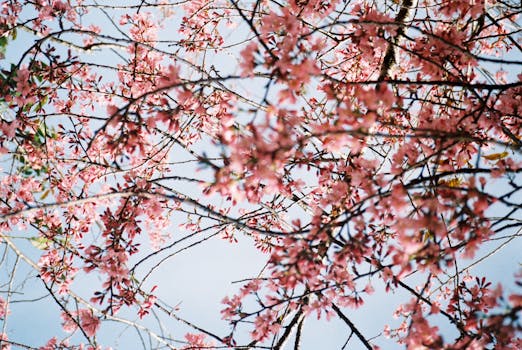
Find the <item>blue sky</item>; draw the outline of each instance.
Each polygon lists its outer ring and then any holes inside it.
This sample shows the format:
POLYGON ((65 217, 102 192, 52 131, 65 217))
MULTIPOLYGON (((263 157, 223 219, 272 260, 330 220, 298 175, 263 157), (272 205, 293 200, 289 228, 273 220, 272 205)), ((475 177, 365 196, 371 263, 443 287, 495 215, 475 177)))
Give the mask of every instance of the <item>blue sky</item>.
MULTIPOLYGON (((268 259, 258 251, 250 238, 238 235, 239 243, 233 244, 216 237, 174 256, 158 268, 149 280, 148 287, 158 283, 157 297, 179 308, 176 314, 224 337, 229 331, 228 324, 220 319, 221 301, 223 297, 233 295, 242 284, 233 281, 257 276, 268 259)), ((67 335, 60 329, 59 309, 50 296, 38 301, 25 302, 21 301, 44 296, 46 292, 42 284, 26 264, 20 261, 14 282, 22 294, 14 294, 6 330, 12 340, 37 346, 42 345, 54 335, 62 338, 67 335)), ((365 306, 358 310, 346 310, 351 318, 360 328, 361 332, 369 337, 377 336, 385 324, 398 325, 398 321, 388 317, 400 303, 409 299, 405 292, 399 291, 389 294, 384 293, 383 287, 377 280, 373 282, 377 293, 365 300, 365 306)), ((519 268, 521 241, 519 236, 495 255, 474 267, 473 272, 487 276, 494 282, 502 282, 508 290, 514 290, 513 275, 519 268)), ((302 349, 340 349, 349 334, 348 326, 337 320, 331 322, 317 321, 313 314, 306 320, 302 349)), ((139 349, 141 341, 136 330, 111 322, 104 322, 98 337, 100 344, 110 345, 117 349, 139 349)), ((18 38, 8 46, 6 58, 0 64, 3 68, 17 60, 34 38, 20 30, 18 38)), ((75 291, 86 298, 90 297, 94 285, 99 284, 100 276, 83 274, 72 286, 75 291)), ((188 328, 159 314, 165 333, 181 340, 188 328)), ((234 72, 237 62, 229 56, 215 54, 208 58, 223 72, 234 72)), ((135 311, 122 310, 121 316, 151 328, 160 334, 161 328, 152 314, 142 320, 137 319, 135 311)), ((8 252, 0 274, 0 284, 6 286, 15 256, 8 252)), ((31 259, 37 262, 40 252, 25 240, 15 240, 31 259)), ((259 86, 237 83, 246 91, 257 97, 262 96, 262 82, 259 86)), ((177 227, 182 216, 173 218, 172 228, 172 239, 176 239, 187 233, 177 227)), ((104 18, 86 17, 93 20, 108 33, 116 33, 104 18)), ((247 35, 246 28, 241 27, 227 38, 233 42, 247 35)), ((117 59, 116 55, 107 56, 94 54, 88 58, 101 63, 117 59)), ((477 256, 483 256, 504 242, 496 241, 484 246, 477 256)), ((381 337, 375 342, 387 349, 402 348, 381 337)), ((209 143, 201 143, 196 149, 220 152, 209 143)), ((506 183, 499 181, 490 188, 492 192, 505 190, 506 183)), ((198 197, 200 189, 183 187, 185 193, 198 197)), ((450 338, 455 335, 444 321, 440 325, 450 338)), ((194 167, 180 167, 178 171, 191 174, 196 171, 194 167)), ((139 269, 138 274, 143 273, 159 259, 153 259, 149 264, 139 269)), ((354 340, 348 349, 364 349, 361 344, 354 340)), ((28 230, 13 233, 29 237, 35 233, 28 230)), ((8 159, 4 158, 0 165, 4 170, 8 169, 8 159)), ((76 334, 71 337, 72 342, 83 341, 80 335, 76 334)), ((502 215, 502 210, 493 208, 490 215, 502 215)), ((408 279, 412 282, 422 280, 421 276, 415 275, 408 279)), ((172 34, 167 24, 163 35, 172 34)), ((180 20, 178 15, 169 26, 173 26, 180 20)), ((513 201, 522 202, 520 193, 513 201)), ((141 243, 147 248, 147 240, 145 236, 141 243)), ((103 79, 113 79, 108 72, 103 79)), ((246 340, 248 334, 244 333, 239 336, 246 340)), ((201 171, 203 177, 211 176, 201 171)), ((102 113, 102 109, 96 111, 102 113)))

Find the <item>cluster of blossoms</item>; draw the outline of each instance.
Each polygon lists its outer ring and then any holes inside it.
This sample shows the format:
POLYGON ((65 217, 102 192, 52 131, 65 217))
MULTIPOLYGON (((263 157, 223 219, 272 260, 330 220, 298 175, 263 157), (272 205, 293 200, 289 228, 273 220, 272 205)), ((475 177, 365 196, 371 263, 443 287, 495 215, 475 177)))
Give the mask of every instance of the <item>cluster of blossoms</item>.
MULTIPOLYGON (((0 55, 13 64, 0 63, 0 224, 1 267, 10 271, 10 281, 1 281, 0 323, 17 316, 11 304, 27 291, 15 273, 19 263, 27 264, 61 313, 63 330, 84 338, 78 344, 54 334, 38 345, 43 349, 100 349, 99 336, 112 321, 137 330, 140 339, 149 338, 151 347, 192 349, 250 347, 282 348, 290 340, 299 349, 307 318, 339 319, 353 336, 346 341, 374 350, 391 340, 410 349, 521 349, 521 276, 514 265, 500 285, 494 276, 474 276, 472 268, 480 262, 511 259, 496 252, 519 241, 522 182, 522 76, 506 71, 506 67, 522 67, 518 7, 514 1, 340 0, 239 1, 233 0, 154 1, 107 4, 85 0, 3 1, 0 6, 0 55), (235 295, 225 296, 221 315, 227 322, 227 332, 214 331, 181 317, 158 274, 168 260, 216 237, 241 245, 247 239, 265 256, 265 267, 247 280, 235 295), (371 337, 348 310, 364 310, 372 297, 402 295, 395 300, 399 325, 376 325, 385 337, 371 337), (165 334, 164 320, 174 323, 172 334, 165 334), (151 313, 158 321, 157 329, 150 325, 151 313), (10 47, 26 47, 15 54, 10 47)), ((1 350, 25 342, 11 337, 8 326, 0 336, 1 350)))

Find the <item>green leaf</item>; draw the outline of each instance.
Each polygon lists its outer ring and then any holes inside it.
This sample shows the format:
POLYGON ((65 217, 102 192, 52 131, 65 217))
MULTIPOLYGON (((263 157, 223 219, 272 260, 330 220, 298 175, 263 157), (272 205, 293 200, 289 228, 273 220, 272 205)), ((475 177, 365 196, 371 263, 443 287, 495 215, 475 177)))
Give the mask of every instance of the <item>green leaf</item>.
POLYGON ((43 250, 45 250, 49 245, 51 241, 51 240, 45 237, 31 237, 30 240, 32 245, 38 249, 43 250))
POLYGON ((40 99, 35 108, 35 112, 38 112, 42 110, 43 106, 47 104, 48 100, 48 96, 45 96, 41 99, 40 99))
POLYGON ((29 112, 33 106, 35 104, 31 103, 26 103, 28 104, 25 104, 22 110, 24 111, 22 112, 29 112))
POLYGON ((6 57, 5 56, 5 55, 7 44, 8 42, 7 37, 3 36, 1 37, 0 38, 0 58, 6 57))

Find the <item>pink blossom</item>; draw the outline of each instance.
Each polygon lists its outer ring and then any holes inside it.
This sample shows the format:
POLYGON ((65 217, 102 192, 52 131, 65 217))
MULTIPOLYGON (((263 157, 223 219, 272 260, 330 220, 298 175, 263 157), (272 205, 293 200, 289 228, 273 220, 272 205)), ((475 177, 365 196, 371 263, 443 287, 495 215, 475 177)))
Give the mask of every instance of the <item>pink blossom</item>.
POLYGON ((82 328, 82 329, 87 335, 91 337, 95 335, 98 330, 100 326, 100 320, 98 317, 94 316, 93 311, 88 309, 81 309, 80 311, 79 309, 80 324, 82 328))

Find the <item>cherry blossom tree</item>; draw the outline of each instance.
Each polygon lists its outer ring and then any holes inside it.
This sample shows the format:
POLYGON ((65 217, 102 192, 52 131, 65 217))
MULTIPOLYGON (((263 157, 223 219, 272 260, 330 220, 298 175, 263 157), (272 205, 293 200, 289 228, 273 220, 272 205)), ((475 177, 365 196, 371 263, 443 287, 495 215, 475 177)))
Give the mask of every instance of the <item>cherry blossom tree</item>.
MULTIPOLYGON (((121 337, 140 338, 137 347, 160 349, 318 349, 306 336, 321 322, 340 322, 345 329, 337 334, 340 349, 383 349, 395 344, 408 349, 522 349, 522 271, 518 260, 504 251, 520 243, 522 224, 522 36, 520 1, 514 0, 256 0, 160 0, 124 1, 66 0, 2 0, 0 10, 0 109, 0 245, 2 250, 0 288, 1 349, 107 349, 99 334, 124 326, 121 337), (221 239, 236 250, 255 248, 266 264, 232 285, 236 293, 223 296, 220 315, 225 325, 215 330, 161 290, 172 281, 157 272, 176 255, 192 256, 193 249, 221 239), (20 304, 33 305, 35 289, 54 311, 52 321, 62 329, 49 331, 45 339, 15 337, 8 321, 15 317, 20 304), (374 293, 393 306, 396 312, 365 315, 378 321, 373 330, 361 327, 361 317, 374 293), (497 274, 477 274, 478 266, 489 263, 512 267, 497 274)), ((44 317, 34 306, 31 317, 44 317)), ((189 285, 175 285, 179 289, 195 288, 189 285)))

